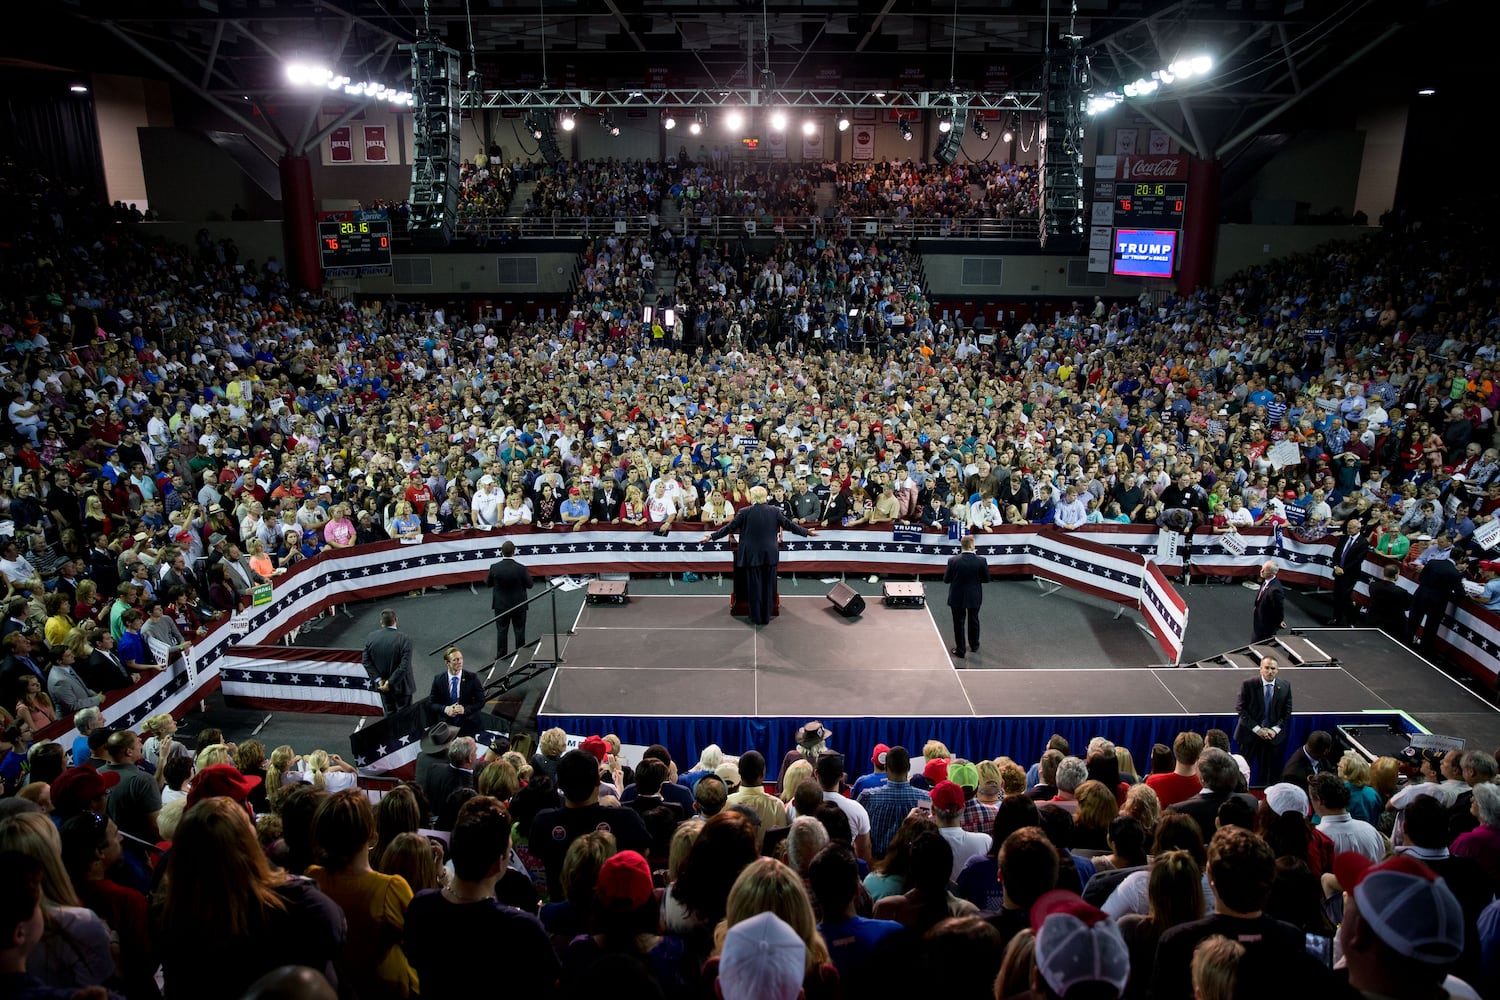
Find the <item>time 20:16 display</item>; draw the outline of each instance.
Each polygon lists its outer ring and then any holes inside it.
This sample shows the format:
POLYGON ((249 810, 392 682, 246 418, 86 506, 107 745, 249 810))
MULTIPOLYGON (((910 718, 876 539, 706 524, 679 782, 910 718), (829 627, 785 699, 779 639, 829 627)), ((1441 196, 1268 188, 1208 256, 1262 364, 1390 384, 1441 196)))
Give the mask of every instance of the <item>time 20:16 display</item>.
POLYGON ((363 267, 389 267, 391 263, 391 247, 390 224, 387 219, 348 221, 322 221, 318 223, 320 259, 322 268, 363 267))
POLYGON ((1184 183, 1168 183, 1149 181, 1131 181, 1115 183, 1114 223, 1119 226, 1181 230, 1188 186, 1184 183))

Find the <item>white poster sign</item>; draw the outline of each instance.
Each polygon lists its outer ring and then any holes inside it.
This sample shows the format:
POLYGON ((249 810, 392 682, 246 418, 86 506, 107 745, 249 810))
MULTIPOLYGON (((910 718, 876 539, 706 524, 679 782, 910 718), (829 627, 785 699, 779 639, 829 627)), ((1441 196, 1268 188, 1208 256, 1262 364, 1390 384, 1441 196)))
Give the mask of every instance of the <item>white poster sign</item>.
POLYGON ((1170 565, 1178 562, 1178 551, 1182 536, 1176 531, 1162 530, 1158 536, 1155 560, 1158 565, 1170 565))
POLYGON ((1116 130, 1115 137, 1115 151, 1117 155, 1133 155, 1137 150, 1138 130, 1131 128, 1121 128, 1116 130))
POLYGON ((1149 132, 1148 143, 1148 153, 1154 155, 1161 155, 1170 153, 1170 140, 1168 134, 1163 130, 1152 128, 1149 132))
POLYGON ((1302 458, 1300 448, 1294 441, 1284 440, 1272 445, 1266 452, 1266 458, 1276 469, 1300 463, 1302 458))
POLYGON ((1247 545, 1243 537, 1238 532, 1232 531, 1219 536, 1221 546, 1232 555, 1243 556, 1247 550, 1247 545))
POLYGON ((1493 519, 1475 528, 1472 534, 1473 540, 1484 549, 1488 551, 1493 549, 1500 540, 1500 519, 1493 519))
POLYGON ((786 159, 787 155, 786 133, 772 129, 767 136, 767 145, 772 159, 786 159))
POLYGON ((802 142, 802 159, 810 161, 821 161, 824 157, 824 133, 822 127, 817 127, 811 135, 803 133, 802 142))

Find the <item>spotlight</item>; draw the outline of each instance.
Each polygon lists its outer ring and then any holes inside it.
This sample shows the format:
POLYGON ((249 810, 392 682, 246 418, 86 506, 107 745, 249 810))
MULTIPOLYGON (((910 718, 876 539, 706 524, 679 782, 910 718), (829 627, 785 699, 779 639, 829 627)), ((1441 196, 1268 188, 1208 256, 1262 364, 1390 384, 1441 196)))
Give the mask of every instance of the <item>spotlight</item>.
MULTIPOLYGON (((1434 96, 1436 94, 1436 90, 1432 88, 1423 88, 1418 91, 1418 95, 1426 97, 1434 96)), ((77 91, 81 89, 86 89, 75 86, 74 90, 77 91)))
POLYGON ((816 134, 817 126, 813 121, 809 120, 802 123, 802 132, 804 136, 812 136, 816 134))
POLYGON ((975 116, 971 127, 976 137, 981 141, 988 141, 990 136, 989 132, 987 128, 979 117, 975 116))
POLYGON ((837 127, 840 132, 844 132, 848 130, 850 126, 850 119, 845 115, 840 115, 837 122, 837 127))
POLYGON ((560 117, 560 126, 565 131, 570 131, 574 130, 576 123, 573 113, 565 110, 560 117))
POLYGON ((525 118, 525 126, 535 140, 541 140, 543 133, 543 128, 540 120, 534 112, 528 112, 525 118))
POLYGON ((608 114, 603 114, 600 118, 600 122, 601 126, 608 135, 615 136, 620 135, 620 128, 616 125, 608 114))
POLYGON ((1002 141, 1006 143, 1012 142, 1014 138, 1013 132, 1008 127, 1002 134, 1002 141))
POLYGON ((702 132, 702 127, 699 122, 694 121, 689 124, 688 129, 689 133, 693 135, 698 135, 702 132))
POLYGON ((901 136, 904 141, 912 141, 913 135, 911 127, 908 121, 903 117, 898 120, 898 126, 901 136))
POLYGON ((939 132, 946 134, 951 130, 952 126, 951 120, 947 118, 944 118, 939 121, 938 128, 939 132))
POLYGON ((88 87, 81 83, 75 83, 70 86, 70 92, 77 94, 83 94, 88 92, 88 87))
POLYGON ((663 114, 662 122, 664 129, 669 131, 675 129, 677 123, 675 117, 669 112, 663 114))
POLYGON ((785 131, 787 124, 787 117, 784 111, 777 110, 773 112, 770 117, 770 121, 771 127, 777 131, 785 131))
POLYGON ((736 110, 730 110, 725 114, 724 121, 725 126, 731 130, 737 130, 741 128, 743 124, 743 114, 736 110))

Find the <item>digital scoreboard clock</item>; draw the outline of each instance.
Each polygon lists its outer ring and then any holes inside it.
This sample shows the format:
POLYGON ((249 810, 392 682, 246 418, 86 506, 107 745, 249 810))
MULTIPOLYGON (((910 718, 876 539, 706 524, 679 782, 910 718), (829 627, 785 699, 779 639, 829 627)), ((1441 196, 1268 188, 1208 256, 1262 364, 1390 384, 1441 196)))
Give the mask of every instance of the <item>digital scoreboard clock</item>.
POLYGON ((1149 229, 1182 230, 1187 191, 1187 183, 1144 181, 1116 182, 1114 189, 1114 223, 1117 227, 1149 229))
POLYGON ((389 219, 384 218, 356 220, 327 220, 318 222, 320 260, 322 269, 378 267, 391 267, 392 245, 389 219))

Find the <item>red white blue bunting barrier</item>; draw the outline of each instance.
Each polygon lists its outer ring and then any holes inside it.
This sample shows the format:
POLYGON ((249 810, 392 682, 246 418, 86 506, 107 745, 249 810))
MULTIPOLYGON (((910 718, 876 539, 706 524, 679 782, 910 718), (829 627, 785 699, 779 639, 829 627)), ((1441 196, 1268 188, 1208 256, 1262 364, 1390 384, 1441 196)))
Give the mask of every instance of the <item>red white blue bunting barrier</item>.
MULTIPOLYGON (((238 640, 223 621, 195 646, 193 670, 180 659, 131 688, 112 695, 103 708, 113 724, 134 726, 158 711, 180 715, 222 684, 221 660, 236 642, 251 646, 271 645, 318 614, 349 601, 379 598, 437 585, 464 585, 482 580, 506 539, 516 544, 518 558, 539 575, 609 572, 727 572, 733 557, 726 542, 699 545, 702 526, 679 525, 666 538, 641 530, 613 526, 581 531, 542 531, 529 528, 463 532, 426 537, 419 546, 386 542, 321 554, 298 564, 277 581, 272 602, 247 612, 250 634, 238 640)), ((816 538, 787 538, 780 561, 784 571, 866 574, 940 574, 958 545, 936 529, 925 532, 919 541, 894 541, 887 529, 842 529, 822 531, 816 538)), ((1190 559, 1195 573, 1250 578, 1267 559, 1277 559, 1283 581, 1291 585, 1332 587, 1331 540, 1304 542, 1260 528, 1242 532, 1243 553, 1229 553, 1213 535, 1199 535, 1178 554, 1190 559)), ((1500 617, 1467 600, 1449 614, 1437 638, 1438 650, 1490 685, 1500 673, 1500 617)), ((978 534, 975 547, 996 575, 1032 575, 1044 562, 1057 577, 1056 529, 1016 525, 978 534), (1039 561, 1036 551, 1052 553, 1039 561)), ((1158 529, 1143 526, 1091 525, 1065 535, 1070 545, 1129 566, 1145 566, 1157 553, 1158 529)), ((1178 611, 1185 626, 1185 607, 1167 599, 1159 583, 1142 585, 1142 606, 1152 627, 1173 634, 1178 611)), ((1366 578, 1377 578, 1386 559, 1371 555, 1362 567, 1366 578)), ((69 718, 48 727, 43 736, 62 739, 72 726, 69 718)), ((1091 579, 1088 584, 1126 604, 1120 589, 1091 579)), ((1415 574, 1405 570, 1399 584, 1415 590, 1415 574)), ((1180 572, 1180 563, 1158 567, 1163 574, 1180 572)), ((1368 591, 1362 582, 1355 593, 1363 601, 1368 591)))

